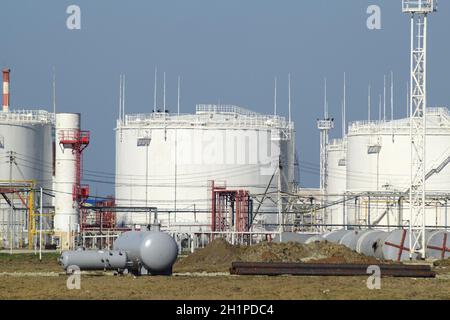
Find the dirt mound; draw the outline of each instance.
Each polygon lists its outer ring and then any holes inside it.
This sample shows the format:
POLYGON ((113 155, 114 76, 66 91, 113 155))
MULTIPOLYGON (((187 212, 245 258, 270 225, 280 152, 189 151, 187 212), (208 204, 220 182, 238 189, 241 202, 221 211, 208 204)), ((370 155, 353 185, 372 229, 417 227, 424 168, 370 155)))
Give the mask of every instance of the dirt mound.
POLYGON ((216 239, 206 247, 177 262, 174 267, 174 272, 227 272, 234 261, 255 262, 282 262, 315 263, 364 263, 375 264, 380 262, 377 259, 361 255, 351 250, 344 246, 327 242, 321 242, 306 244, 306 245, 292 242, 286 243, 273 243, 263 242, 253 246, 234 246, 222 239, 216 239))
POLYGON ((317 242, 304 245, 305 244, 293 243, 262 243, 255 246, 245 248, 243 253, 241 256, 241 261, 254 262, 286 262, 331 263, 374 263, 378 261, 374 258, 368 257, 361 255, 356 252, 351 250, 344 246, 327 242, 317 242))
POLYGON ((181 260, 177 261, 174 267, 174 272, 224 272, 228 271, 233 261, 240 261, 240 256, 241 248, 238 246, 234 246, 222 239, 216 239, 204 248, 198 250, 194 253, 181 260))

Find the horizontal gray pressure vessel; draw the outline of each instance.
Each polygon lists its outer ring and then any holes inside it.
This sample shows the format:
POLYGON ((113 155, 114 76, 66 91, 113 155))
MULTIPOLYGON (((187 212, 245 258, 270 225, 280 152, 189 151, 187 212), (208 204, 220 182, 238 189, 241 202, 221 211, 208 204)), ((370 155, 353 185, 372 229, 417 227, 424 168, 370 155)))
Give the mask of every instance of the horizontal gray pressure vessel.
POLYGON ((130 231, 122 234, 114 243, 113 249, 126 252, 130 263, 132 264, 132 269, 137 270, 143 267, 152 274, 157 273, 171 273, 172 267, 176 260, 178 255, 178 247, 175 240, 169 235, 167 233, 154 231, 130 231))
POLYGON ((121 251, 90 251, 79 250, 75 251, 66 251, 62 253, 59 259, 60 263, 66 271, 70 266, 77 266, 81 270, 100 270, 104 269, 109 270, 116 270, 125 269, 127 265, 127 256, 125 252, 121 251))

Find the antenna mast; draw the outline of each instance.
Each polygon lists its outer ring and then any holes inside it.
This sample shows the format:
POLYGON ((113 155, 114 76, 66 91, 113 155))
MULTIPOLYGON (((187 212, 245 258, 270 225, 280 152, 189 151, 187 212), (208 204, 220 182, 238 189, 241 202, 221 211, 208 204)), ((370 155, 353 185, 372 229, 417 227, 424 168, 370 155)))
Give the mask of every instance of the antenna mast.
POLYGON ((53 66, 53 84, 52 88, 53 92, 53 110, 54 115, 56 116, 56 76, 55 69, 53 66))
POLYGON ((386 121, 386 75, 384 75, 384 80, 383 97, 383 119, 385 123, 386 121))
POLYGON ((288 77, 288 114, 289 124, 291 121, 291 76, 289 72, 288 77))
POLYGON ((368 122, 372 121, 371 120, 371 86, 369 83, 368 90, 368 122))
POLYGON ((177 112, 179 116, 180 114, 180 96, 181 82, 181 78, 182 77, 178 76, 178 83, 177 104, 177 112))
POLYGON ((166 72, 164 72, 163 87, 164 87, 163 90, 163 100, 164 114, 166 111, 166 72))
POLYGON ((278 115, 277 114, 277 77, 275 77, 274 84, 274 116, 278 115))
POLYGON ((344 83, 343 100, 343 111, 342 130, 342 138, 344 138, 345 137, 347 128, 346 127, 346 74, 344 71, 344 83))

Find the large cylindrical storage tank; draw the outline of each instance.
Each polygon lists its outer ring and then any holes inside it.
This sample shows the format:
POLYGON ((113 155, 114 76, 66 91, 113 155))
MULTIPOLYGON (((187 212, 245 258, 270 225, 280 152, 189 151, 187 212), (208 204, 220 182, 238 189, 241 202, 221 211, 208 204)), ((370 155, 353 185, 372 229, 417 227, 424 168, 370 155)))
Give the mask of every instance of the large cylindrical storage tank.
MULTIPOLYGON (((347 140, 347 191, 351 193, 372 192, 395 193, 408 191, 410 183, 411 150, 409 119, 399 119, 401 120, 389 121, 355 122, 350 125, 347 140)), ((447 192, 450 190, 450 167, 449 163, 450 151, 450 114, 446 108, 427 108, 426 171, 429 176, 426 182, 427 194, 447 192)), ((386 199, 374 198, 370 200, 370 210, 368 210, 368 199, 360 199, 365 202, 360 204, 359 212, 355 209, 348 209, 350 224, 363 224, 370 223, 380 225, 403 226, 409 218, 407 202, 403 207, 403 211, 398 209, 402 207, 396 204, 398 198, 386 196, 386 199)), ((446 220, 444 207, 436 205, 427 207, 427 226, 443 226, 446 220)))
MULTIPOLYGON (((2 161, 0 168, 0 184, 8 190, 8 186, 26 188, 43 188, 48 190, 52 189, 52 174, 53 170, 52 159, 52 140, 53 114, 40 110, 27 111, 22 109, 0 113, 0 157, 2 161)), ((29 240, 28 235, 29 226, 27 221, 30 210, 26 210, 22 200, 27 200, 27 194, 23 193, 19 194, 4 193, 14 205, 15 209, 11 219, 11 207, 2 196, 0 200, 0 247, 23 247, 27 245, 29 240)), ((48 195, 43 194, 43 206, 50 206, 52 200, 48 195)))
POLYGON ((77 139, 80 128, 80 114, 76 113, 60 113, 56 115, 55 175, 54 187, 55 197, 55 208, 54 227, 55 231, 60 238, 60 244, 64 249, 70 246, 70 235, 78 231, 79 225, 79 207, 74 192, 74 187, 77 183, 77 154, 74 150, 71 142, 77 139))
MULTIPOLYGON (((118 206, 145 207, 157 207, 159 219, 163 229, 184 232, 209 231, 211 227, 211 181, 232 190, 242 189, 254 194, 275 193, 279 182, 276 174, 279 159, 281 162, 281 191, 288 191, 294 178, 293 124, 280 117, 262 115, 234 106, 199 105, 196 114, 178 115, 157 112, 145 115, 128 115, 119 121, 116 130, 116 197, 118 206)), ((277 221, 277 207, 271 200, 266 200, 258 211, 259 221, 275 229, 277 221)), ((125 214, 118 214, 118 223, 122 225, 147 224, 154 220, 147 214, 129 212, 125 214)))
POLYGON ((343 202, 343 196, 346 190, 346 139, 337 139, 331 141, 327 148, 328 156, 327 169, 328 179, 327 177, 326 195, 327 193, 326 200, 329 206, 326 209, 326 219, 327 229, 332 230, 341 229, 345 223, 345 212, 343 202))

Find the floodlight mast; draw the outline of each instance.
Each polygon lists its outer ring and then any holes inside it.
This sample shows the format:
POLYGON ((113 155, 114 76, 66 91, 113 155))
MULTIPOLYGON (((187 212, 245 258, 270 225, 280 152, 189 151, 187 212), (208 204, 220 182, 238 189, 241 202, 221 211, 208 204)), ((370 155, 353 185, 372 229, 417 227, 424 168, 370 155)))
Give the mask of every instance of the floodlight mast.
POLYGON ((409 198, 410 207, 409 222, 409 251, 411 260, 414 254, 418 254, 425 259, 426 241, 425 237, 426 221, 425 209, 426 191, 426 119, 427 97, 427 22, 428 14, 435 12, 437 9, 437 0, 402 0, 402 8, 404 13, 410 14, 411 18, 410 22, 411 26, 410 40, 411 44, 410 79, 410 132, 411 154, 411 164, 409 198))

